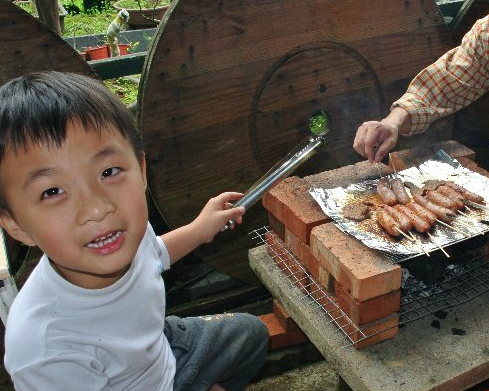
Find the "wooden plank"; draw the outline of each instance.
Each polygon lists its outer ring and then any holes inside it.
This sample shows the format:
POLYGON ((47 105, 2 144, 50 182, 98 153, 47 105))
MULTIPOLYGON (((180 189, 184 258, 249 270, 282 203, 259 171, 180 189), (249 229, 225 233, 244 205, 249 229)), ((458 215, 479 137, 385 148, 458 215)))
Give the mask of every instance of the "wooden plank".
MULTIPOLYGON (((418 0, 371 0, 366 8, 364 0, 304 0, 299 7, 295 0, 203 1, 178 0, 173 2, 157 31, 154 42, 149 51, 142 77, 139 124, 145 138, 151 188, 164 217, 173 228, 190 221, 210 197, 227 190, 244 191, 309 133, 308 120, 320 108, 326 110, 333 119, 326 147, 299 172, 311 174, 362 160, 353 152, 352 143, 357 128, 364 120, 381 119, 394 99, 402 94, 411 78, 449 48, 450 37, 435 2, 418 0)), ((259 226, 251 225, 266 219, 260 207, 256 206, 246 215, 244 226, 218 237, 200 253, 213 267, 243 281, 254 281, 246 260, 246 251, 250 244, 246 232, 259 226)), ((451 129, 444 128, 444 134, 451 136, 451 129)))
POLYGON ((131 54, 118 57, 104 59, 91 61, 88 62, 102 79, 108 79, 125 76, 137 74, 141 73, 147 52, 143 52, 139 53, 131 54))

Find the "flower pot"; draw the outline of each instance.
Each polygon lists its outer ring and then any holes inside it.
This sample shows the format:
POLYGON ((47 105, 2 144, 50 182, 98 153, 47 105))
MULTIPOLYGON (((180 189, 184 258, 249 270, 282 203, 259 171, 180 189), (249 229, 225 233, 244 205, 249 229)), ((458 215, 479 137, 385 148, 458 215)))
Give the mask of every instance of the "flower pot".
MULTIPOLYGON (((157 8, 145 9, 125 9, 129 14, 129 20, 127 24, 134 29, 154 27, 159 23, 163 17, 165 13, 169 6, 162 6, 157 8), (151 19, 157 20, 156 22, 152 22, 151 19)), ((116 2, 113 7, 118 10, 118 11, 122 9, 116 2)))
POLYGON ((98 60, 98 59, 109 58, 110 56, 110 50, 108 45, 102 45, 104 46, 92 47, 86 48, 85 52, 86 58, 87 61, 98 60))
POLYGON ((120 55, 125 55, 129 54, 129 49, 131 45, 129 44, 118 44, 120 55))

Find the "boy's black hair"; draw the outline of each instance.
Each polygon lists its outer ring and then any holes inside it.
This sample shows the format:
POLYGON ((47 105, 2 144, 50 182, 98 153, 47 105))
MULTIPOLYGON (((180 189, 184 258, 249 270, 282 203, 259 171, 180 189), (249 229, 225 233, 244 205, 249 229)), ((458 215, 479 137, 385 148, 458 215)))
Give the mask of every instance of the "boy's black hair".
MULTIPOLYGON (((134 119, 127 107, 100 82, 88 77, 72 73, 64 73, 53 71, 48 71, 25 75, 12 80, 0 87, 0 164, 5 155, 6 148, 10 148, 15 152, 20 149, 26 149, 30 143, 56 147, 60 147, 65 140, 67 127, 69 121, 78 120, 87 131, 93 130, 99 131, 106 125, 114 125, 130 143, 138 159, 142 158, 143 150, 143 145, 141 136, 135 125, 134 119)), ((11 212, 0 192, 0 211, 11 212)))

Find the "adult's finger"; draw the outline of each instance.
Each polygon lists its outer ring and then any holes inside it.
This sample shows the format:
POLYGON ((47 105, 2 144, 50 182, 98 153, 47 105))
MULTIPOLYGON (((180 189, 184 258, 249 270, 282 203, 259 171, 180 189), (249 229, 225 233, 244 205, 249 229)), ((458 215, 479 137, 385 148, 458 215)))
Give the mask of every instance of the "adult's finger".
POLYGON ((384 140, 377 150, 375 155, 374 162, 380 162, 388 153, 388 152, 392 150, 396 144, 397 140, 393 137, 389 137, 385 140, 384 140))
POLYGON ((374 162, 375 155, 376 153, 376 149, 380 144, 379 140, 381 135, 382 130, 380 124, 371 124, 368 128, 365 138, 365 155, 370 162, 374 162))
POLYGON ((366 133, 367 131, 367 124, 363 123, 358 129, 354 140, 353 147, 356 152, 365 157, 366 157, 365 150, 364 142, 366 133))

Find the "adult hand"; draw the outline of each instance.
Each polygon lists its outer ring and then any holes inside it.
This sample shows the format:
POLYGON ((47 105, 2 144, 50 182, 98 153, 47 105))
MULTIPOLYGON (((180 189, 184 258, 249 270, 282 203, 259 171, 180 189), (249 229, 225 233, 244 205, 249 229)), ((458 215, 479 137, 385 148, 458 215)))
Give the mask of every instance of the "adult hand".
POLYGON ((353 148, 361 155, 369 159, 370 162, 380 162, 390 150, 392 150, 397 143, 399 134, 405 135, 409 134, 411 127, 411 122, 408 112, 403 108, 399 107, 395 107, 383 121, 371 121, 363 123, 358 130, 354 141, 353 148))
POLYGON ((354 141, 353 148, 361 155, 367 158, 371 163, 374 162, 376 163, 381 161, 389 151, 393 149, 397 143, 398 137, 398 130, 396 127, 384 122, 374 121, 369 121, 364 123, 359 127, 354 141))

